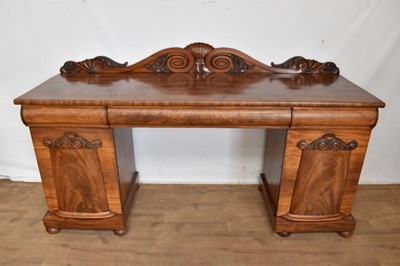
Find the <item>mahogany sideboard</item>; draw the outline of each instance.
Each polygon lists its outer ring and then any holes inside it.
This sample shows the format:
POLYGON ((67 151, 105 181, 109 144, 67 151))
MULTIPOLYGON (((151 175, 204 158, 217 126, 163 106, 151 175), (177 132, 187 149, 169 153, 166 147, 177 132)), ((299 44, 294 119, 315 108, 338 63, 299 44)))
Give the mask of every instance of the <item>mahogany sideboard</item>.
POLYGON ((264 170, 260 177, 260 188, 270 215, 274 231, 284 237, 294 232, 333 231, 344 237, 351 237, 356 224, 351 211, 372 128, 377 124, 378 109, 386 106, 383 102, 341 76, 336 65, 331 62, 322 63, 296 56, 281 64, 267 65, 237 50, 230 48, 216 48, 204 43, 194 43, 182 48, 170 48, 162 50, 132 65, 118 63, 104 56, 78 62, 68 61, 61 68, 60 73, 13 101, 21 107, 21 118, 30 130, 47 202, 48 211, 43 220, 48 233, 57 233, 63 228, 100 229, 113 230, 118 236, 127 233, 126 223, 130 206, 138 186, 138 173, 135 168, 132 132, 132 127, 204 127, 227 128, 260 128, 266 130, 264 170))

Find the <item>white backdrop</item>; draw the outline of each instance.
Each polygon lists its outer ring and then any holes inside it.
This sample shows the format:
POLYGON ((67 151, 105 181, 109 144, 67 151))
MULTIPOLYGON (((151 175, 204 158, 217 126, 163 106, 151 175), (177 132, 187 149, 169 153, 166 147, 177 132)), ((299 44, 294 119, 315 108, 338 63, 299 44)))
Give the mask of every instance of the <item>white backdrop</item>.
MULTIPOLYGON (((238 49, 265 63, 275 62, 280 63, 297 54, 322 61, 333 61, 339 66, 342 75, 386 102, 388 106, 381 111, 379 123, 373 132, 361 178, 361 183, 400 183, 400 99, 400 1, 394 0, 314 0, 273 1, 227 0, 201 1, 179 0, 116 1, 84 0, 52 0, 42 1, 2 0, 0 4, 0 70, 1 120, 0 176, 15 180, 40 181, 28 128, 23 125, 19 116, 19 107, 12 104, 13 99, 58 73, 59 68, 66 60, 81 60, 103 54, 117 61, 133 63, 161 49, 174 46, 183 47, 193 42, 206 42, 216 47, 230 47, 238 49)), ((256 183, 261 169, 263 138, 263 130, 221 129, 134 129, 135 154, 141 182, 170 183, 256 183)))

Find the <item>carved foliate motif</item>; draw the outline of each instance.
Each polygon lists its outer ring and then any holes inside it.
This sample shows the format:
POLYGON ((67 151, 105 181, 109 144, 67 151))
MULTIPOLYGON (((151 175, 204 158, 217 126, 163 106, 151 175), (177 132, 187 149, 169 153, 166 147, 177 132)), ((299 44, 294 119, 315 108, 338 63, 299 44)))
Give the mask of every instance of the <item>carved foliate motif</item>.
POLYGON ((206 59, 206 66, 211 72, 218 73, 243 73, 247 72, 255 67, 255 65, 248 62, 241 57, 232 53, 220 52, 214 52, 209 56, 207 61, 206 59))
POLYGON ((59 138, 55 141, 53 141, 47 138, 43 139, 43 144, 47 147, 51 149, 57 148, 66 149, 76 149, 85 148, 92 149, 101 147, 102 144, 100 140, 89 141, 82 137, 71 131, 67 131, 64 135, 59 138))
POLYGON ((155 72, 160 73, 171 73, 167 66, 167 62, 169 58, 169 56, 167 55, 163 55, 152 62, 148 64, 145 65, 146 68, 155 72))
POLYGON ((232 55, 231 57, 233 62, 233 67, 231 71, 229 72, 236 73, 242 73, 246 72, 251 69, 255 67, 253 64, 249 64, 242 58, 233 54, 232 55))
POLYGON ((268 66, 237 50, 230 48, 217 48, 205 43, 194 43, 182 48, 170 48, 164 49, 128 67, 127 63, 121 64, 103 56, 78 62, 70 61, 66 62, 60 70, 62 74, 79 74, 84 73, 89 74, 106 73, 145 72, 153 71, 152 72, 168 74, 171 73, 244 73, 248 72, 259 73, 276 73, 297 74, 302 73, 335 74, 339 74, 339 70, 333 62, 321 63, 315 60, 311 60, 298 56, 292 58, 281 64, 276 64, 272 63, 272 66, 268 66))
POLYGON ((161 56, 147 64, 144 65, 145 68, 154 72, 167 74, 170 73, 182 73, 189 72, 193 65, 193 56, 186 51, 180 52, 170 52, 161 56))
POLYGON ((339 74, 339 70, 337 66, 332 62, 329 62, 321 63, 315 60, 307 59, 303 57, 299 56, 295 56, 280 64, 277 64, 271 63, 271 66, 275 68, 287 69, 299 71, 301 73, 308 73, 329 74, 339 74))
POLYGON ((354 140, 348 143, 346 143, 342 140, 341 139, 336 137, 334 134, 329 133, 327 134, 326 134, 320 138, 315 140, 308 144, 305 140, 298 142, 297 147, 302 150, 353 150, 358 147, 358 143, 354 140))
POLYGON ((128 63, 126 62, 122 64, 118 63, 111 59, 107 57, 103 56, 99 56, 92 59, 87 59, 80 62, 68 61, 61 67, 60 72, 63 73, 72 73, 77 74, 82 72, 84 73, 85 72, 93 74, 101 72, 103 70, 119 68, 123 68, 127 66, 128 63))

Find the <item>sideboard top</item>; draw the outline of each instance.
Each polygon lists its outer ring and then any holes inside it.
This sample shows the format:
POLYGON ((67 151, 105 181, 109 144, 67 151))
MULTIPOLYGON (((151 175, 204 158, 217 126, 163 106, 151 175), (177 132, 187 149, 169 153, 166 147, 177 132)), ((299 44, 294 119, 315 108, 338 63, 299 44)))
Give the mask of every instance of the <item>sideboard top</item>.
POLYGON ((14 100, 15 104, 27 105, 76 106, 177 106, 200 107, 216 106, 227 107, 263 107, 283 106, 294 107, 298 106, 309 107, 384 107, 384 103, 366 91, 339 75, 313 74, 274 74, 260 73, 238 74, 214 74, 198 75, 186 73, 163 74, 155 73, 124 73, 117 74, 76 75, 68 77, 58 74, 32 90, 14 100))
POLYGON ((339 75, 339 68, 332 62, 323 63, 298 56, 292 58, 281 64, 266 65, 242 52, 231 48, 216 48, 204 43, 194 43, 182 48, 170 48, 164 49, 132 65, 118 63, 106 57, 102 56, 77 62, 68 60, 60 69, 61 74, 55 76, 29 92, 14 100, 15 104, 27 105, 76 106, 178 106, 201 107, 213 106, 230 107, 262 107, 282 106, 293 107, 297 106, 312 107, 318 106, 331 107, 385 107, 384 103, 372 95, 339 75))

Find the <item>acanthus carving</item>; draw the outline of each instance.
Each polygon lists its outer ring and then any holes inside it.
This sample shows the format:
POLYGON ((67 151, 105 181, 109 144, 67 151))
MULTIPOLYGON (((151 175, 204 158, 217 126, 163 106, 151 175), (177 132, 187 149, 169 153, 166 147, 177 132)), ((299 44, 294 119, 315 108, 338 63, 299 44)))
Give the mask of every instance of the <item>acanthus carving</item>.
POLYGON ((325 74, 339 74, 339 70, 336 65, 332 62, 329 62, 321 63, 315 60, 306 59, 303 57, 299 56, 295 56, 280 64, 277 64, 271 63, 271 66, 275 68, 288 69, 298 71, 301 73, 325 74))
POLYGON ((270 67, 239 51, 231 48, 217 48, 205 43, 194 43, 182 48, 167 48, 156 53, 133 65, 127 66, 127 63, 121 64, 103 56, 78 62, 70 61, 66 62, 60 70, 62 74, 78 74, 85 73, 89 74, 104 73, 146 72, 153 72, 166 74, 173 73, 245 73, 249 72, 256 73, 285 73, 294 74, 305 73, 332 74, 339 75, 339 70, 334 63, 330 62, 323 63, 298 56, 292 58, 281 64, 276 64, 272 63, 270 67))
POLYGON ((108 72, 107 70, 126 67, 128 63, 126 62, 122 64, 118 63, 111 59, 107 57, 103 56, 98 56, 92 59, 87 59, 80 62, 68 61, 60 68, 60 73, 71 73, 75 74, 84 73, 89 73, 94 74, 104 72, 108 72))
POLYGON ((43 144, 47 147, 51 149, 57 148, 66 149, 76 149, 85 148, 92 149, 101 147, 102 144, 100 140, 89 141, 75 133, 76 132, 68 131, 63 135, 55 141, 53 141, 47 138, 43 139, 43 144))
POLYGON ((302 150, 353 150, 358 147, 358 143, 354 140, 348 143, 346 143, 342 140, 341 139, 336 137, 334 134, 329 133, 327 134, 326 134, 320 138, 315 140, 308 144, 305 140, 298 142, 297 147, 302 150))
POLYGON ((161 56, 152 62, 148 64, 145 65, 146 68, 155 72, 160 73, 165 73, 163 74, 171 73, 167 66, 167 62, 169 58, 169 56, 168 55, 165 55, 161 56))
POLYGON ((253 64, 249 64, 242 58, 233 54, 232 55, 233 67, 231 71, 233 73, 242 73, 246 72, 255 67, 253 64))
POLYGON ((220 73, 243 73, 247 72, 255 67, 255 65, 247 62, 246 60, 239 56, 231 53, 222 52, 218 53, 219 52, 215 52, 211 55, 206 58, 206 64, 207 68, 211 70, 211 72, 220 73))
POLYGON ((163 55, 159 57, 155 60, 143 66, 146 67, 145 68, 154 72, 161 73, 183 73, 188 72, 192 68, 193 56, 186 51, 182 52, 171 52, 163 55))

